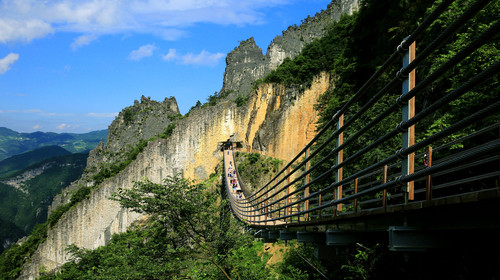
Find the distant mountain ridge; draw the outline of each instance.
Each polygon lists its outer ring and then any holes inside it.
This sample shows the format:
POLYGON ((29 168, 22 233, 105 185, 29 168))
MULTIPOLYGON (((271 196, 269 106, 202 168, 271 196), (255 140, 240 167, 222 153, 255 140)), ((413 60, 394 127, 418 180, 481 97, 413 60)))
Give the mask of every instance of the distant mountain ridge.
POLYGON ((57 157, 71 154, 70 152, 63 148, 59 146, 48 146, 40 148, 34 150, 10 157, 0 161, 0 178, 9 176, 18 171, 49 158, 57 157))
POLYGON ((19 238, 30 233, 35 224, 40 224, 46 221, 48 208, 54 196, 71 183, 80 177, 86 165, 88 153, 77 153, 73 154, 58 146, 48 146, 8 158, 0 162, 0 253, 19 238))
POLYGON ((107 129, 95 131, 81 134, 73 133, 36 132, 30 133, 20 133, 5 127, 0 127, 0 160, 42 147, 49 146, 59 146, 72 153, 86 152, 96 147, 100 141, 106 142, 107 136, 107 129))

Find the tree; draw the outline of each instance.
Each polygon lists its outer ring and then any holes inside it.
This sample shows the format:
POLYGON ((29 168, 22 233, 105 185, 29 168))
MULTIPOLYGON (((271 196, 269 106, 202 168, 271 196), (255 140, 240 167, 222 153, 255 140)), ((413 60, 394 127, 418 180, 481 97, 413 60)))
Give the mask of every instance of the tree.
POLYGON ((228 201, 220 199, 221 193, 207 188, 211 185, 204 183, 196 183, 192 180, 185 179, 178 175, 166 178, 163 184, 156 184, 147 180, 135 183, 132 189, 121 189, 113 195, 113 199, 119 201, 122 206, 137 212, 149 215, 161 226, 162 230, 173 250, 182 250, 184 256, 178 256, 178 260, 182 262, 183 257, 192 263, 193 258, 197 259, 195 268, 191 265, 191 274, 200 274, 197 270, 210 264, 215 266, 217 272, 212 271, 208 268, 203 271, 207 279, 219 279, 222 274, 225 279, 240 278, 240 271, 245 270, 245 279, 262 279, 262 273, 266 271, 264 257, 254 258, 249 263, 233 262, 239 254, 233 253, 245 251, 247 255, 255 255, 259 254, 253 246, 252 240, 244 237, 241 227, 232 219, 228 201), (259 266, 260 270, 247 269, 249 266, 259 266))

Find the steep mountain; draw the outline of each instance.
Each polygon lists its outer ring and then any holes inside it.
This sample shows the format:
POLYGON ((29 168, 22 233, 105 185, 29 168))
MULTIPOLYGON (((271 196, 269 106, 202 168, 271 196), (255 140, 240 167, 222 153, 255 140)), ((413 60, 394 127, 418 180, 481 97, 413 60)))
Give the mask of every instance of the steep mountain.
MULTIPOLYGON (((2 227, 11 228, 13 231, 0 231, 0 252, 2 251, 18 238, 29 233, 37 222, 38 224, 46 222, 48 208, 54 196, 76 179, 80 177, 86 165, 87 153, 72 154, 59 147, 54 148, 50 148, 55 151, 54 155, 63 151, 62 156, 57 156, 42 160, 28 167, 15 171, 9 172, 0 179, 0 219, 2 223, 2 227)), ((32 161, 27 155, 33 155, 34 157, 48 155, 41 152, 47 151, 47 148, 42 148, 38 150, 17 156, 13 160, 10 158, 0 162, 3 167, 8 167, 6 163, 13 163, 9 166, 18 168, 22 165, 19 161, 19 157, 27 162, 32 161)))
POLYGON ((226 69, 224 75, 222 92, 228 92, 235 96, 241 95, 245 96, 251 93, 252 84, 256 79, 261 79, 283 62, 285 58, 292 58, 298 55, 305 46, 317 38, 322 37, 326 31, 326 27, 334 21, 338 21, 343 14, 350 14, 359 8, 358 0, 343 0, 341 1, 332 1, 325 10, 317 13, 314 17, 309 16, 303 20, 300 26, 295 25, 291 26, 280 35, 276 36, 268 47, 265 55, 262 53, 262 49, 256 45, 253 37, 243 41, 232 51, 226 56, 226 69))
POLYGON ((60 133, 46 132, 20 133, 4 127, 0 127, 0 160, 6 159, 6 158, 42 147, 56 145, 62 147, 68 151, 74 153, 76 153, 88 151, 96 147, 101 140, 106 141, 107 130, 103 130, 80 134, 72 133, 60 133))
POLYGON ((29 166, 49 158, 51 158, 71 154, 70 152, 61 147, 57 146, 47 146, 17 155, 11 157, 0 161, 0 178, 7 177, 14 172, 25 168, 29 166))
POLYGON ((30 258, 23 266, 19 279, 35 279, 42 268, 48 271, 56 269, 69 260, 70 256, 66 250, 67 246, 73 244, 81 248, 93 249, 109 243, 112 234, 126 231, 129 225, 143 216, 121 206, 108 198, 121 187, 128 188, 138 181, 146 179, 159 183, 169 176, 181 173, 183 177, 202 180, 208 178, 222 158, 218 144, 233 135, 234 139, 243 143, 246 150, 256 149, 265 154, 286 161, 295 155, 314 135, 317 116, 314 105, 318 97, 333 86, 330 73, 322 73, 316 76, 310 87, 304 89, 288 88, 278 84, 263 84, 251 91, 253 82, 273 69, 286 57, 292 57, 298 53, 307 41, 311 41, 323 34, 322 30, 341 15, 357 9, 359 3, 354 0, 344 0, 331 3, 326 10, 317 15, 321 20, 309 19, 283 33, 283 37, 275 39, 268 49, 269 60, 264 59, 260 62, 252 39, 247 40, 228 55, 223 91, 230 93, 217 102, 194 108, 187 116, 180 116, 174 97, 160 103, 145 97, 123 110, 109 127, 107 144, 101 143, 89 155, 86 168, 80 179, 74 182, 54 198, 48 214, 58 214, 57 222, 48 228, 30 258), (70 204, 73 196, 86 189, 91 190, 78 204, 70 204), (234 102, 238 95, 245 95, 248 100, 244 104, 234 102), (65 205, 71 205, 63 215, 58 210, 65 205), (250 53, 257 55, 257 59, 250 57, 250 53))

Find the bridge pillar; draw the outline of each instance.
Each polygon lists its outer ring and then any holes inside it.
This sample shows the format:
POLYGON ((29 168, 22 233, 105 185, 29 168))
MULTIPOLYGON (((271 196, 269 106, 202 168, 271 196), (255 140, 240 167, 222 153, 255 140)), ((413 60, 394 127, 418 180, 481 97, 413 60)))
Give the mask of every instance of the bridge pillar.
POLYGON ((331 246, 345 246, 355 244, 355 243, 362 242, 362 238, 361 233, 349 231, 339 230, 331 230, 331 229, 326 231, 326 245, 331 246))
POLYGON ((268 238, 271 240, 277 240, 280 236, 280 232, 278 231, 269 231, 268 234, 268 238))
POLYGON ((389 238, 389 244, 388 246, 390 251, 425 251, 429 249, 436 248, 444 248, 448 247, 450 242, 450 238, 446 238, 445 233, 438 231, 428 231, 413 227, 397 226, 392 226, 388 228, 389 238))
POLYGON ((264 238, 268 238, 268 232, 270 232, 266 229, 261 229, 259 233, 258 231, 256 234, 257 237, 264 238))
POLYGON ((323 232, 303 231, 298 231, 297 234, 297 241, 301 243, 324 243, 326 238, 325 237, 325 233, 323 232))
POLYGON ((289 240, 296 239, 297 237, 297 233, 293 231, 284 230, 280 230, 279 233, 279 238, 282 240, 289 240))

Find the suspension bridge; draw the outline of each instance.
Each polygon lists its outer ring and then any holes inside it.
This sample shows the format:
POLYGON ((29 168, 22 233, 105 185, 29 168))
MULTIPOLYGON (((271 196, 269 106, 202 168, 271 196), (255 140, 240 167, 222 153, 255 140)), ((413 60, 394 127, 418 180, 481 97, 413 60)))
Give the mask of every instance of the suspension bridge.
POLYGON ((473 243, 478 246, 497 241, 500 231, 500 135, 499 61, 483 61, 476 71, 458 85, 451 85, 437 93, 432 88, 440 81, 446 81, 454 72, 450 70, 470 61, 476 52, 487 45, 498 44, 500 21, 486 23, 488 27, 471 37, 465 45, 427 73, 419 73, 417 82, 415 71, 457 38, 456 34, 469 24, 473 17, 488 7, 489 1, 471 1, 470 6, 437 36, 416 51, 416 44, 426 33, 433 22, 449 8, 453 0, 444 0, 426 16, 419 26, 395 48, 394 52, 322 128, 313 139, 266 184, 252 191, 247 188, 238 173, 233 144, 229 141, 223 145, 226 193, 235 216, 248 227, 256 229, 260 237, 314 243, 320 246, 342 246, 363 242, 370 239, 385 240, 391 251, 415 251, 433 248, 460 246, 473 243), (427 129, 438 111, 443 116, 459 111, 465 115, 449 125, 427 129), (475 108, 470 102, 459 102, 473 91, 481 106, 475 108), (386 75, 393 75, 389 82, 380 82, 386 75), (386 123, 398 123, 390 128, 386 123))

